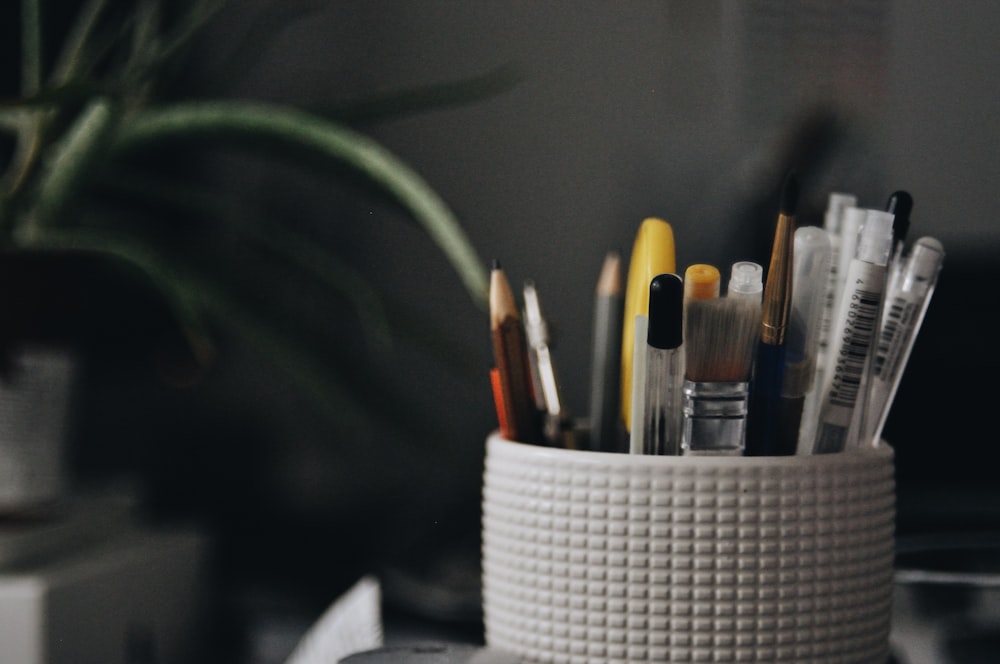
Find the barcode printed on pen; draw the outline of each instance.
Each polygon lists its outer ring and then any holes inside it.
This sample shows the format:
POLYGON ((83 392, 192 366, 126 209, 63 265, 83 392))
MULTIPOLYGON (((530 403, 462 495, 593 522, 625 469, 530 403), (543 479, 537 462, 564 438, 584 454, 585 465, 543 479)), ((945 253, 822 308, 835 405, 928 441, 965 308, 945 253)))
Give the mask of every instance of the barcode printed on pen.
POLYGON ((903 298, 894 298, 890 306, 886 308, 885 317, 879 337, 879 342, 877 347, 873 375, 880 377, 891 375, 900 359, 903 343, 897 338, 911 323, 917 308, 903 298))
POLYGON ((835 312, 836 283, 838 271, 836 264, 831 264, 829 275, 824 295, 825 304, 822 313, 818 337, 818 345, 823 352, 829 347, 830 333, 834 323, 833 319, 835 312))
POLYGON ((886 360, 894 337, 899 329, 900 321, 904 307, 904 303, 901 298, 896 298, 884 309, 884 320, 881 327, 876 351, 873 375, 881 375, 886 360))
POLYGON ((849 306, 847 317, 848 325, 840 332, 843 336, 829 395, 830 402, 838 406, 853 407, 856 401, 864 368, 865 360, 875 332, 881 292, 860 290, 855 293, 849 306))

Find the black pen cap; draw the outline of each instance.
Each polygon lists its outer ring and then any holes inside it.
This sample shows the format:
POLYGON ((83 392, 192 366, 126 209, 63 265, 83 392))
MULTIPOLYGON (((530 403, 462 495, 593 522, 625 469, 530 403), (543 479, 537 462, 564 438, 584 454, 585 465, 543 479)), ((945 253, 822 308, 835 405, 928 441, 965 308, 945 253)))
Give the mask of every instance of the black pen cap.
POLYGON ((651 280, 648 313, 648 322, 647 341, 648 345, 660 349, 671 349, 680 347, 683 337, 683 281, 677 274, 664 273, 656 276, 651 280))

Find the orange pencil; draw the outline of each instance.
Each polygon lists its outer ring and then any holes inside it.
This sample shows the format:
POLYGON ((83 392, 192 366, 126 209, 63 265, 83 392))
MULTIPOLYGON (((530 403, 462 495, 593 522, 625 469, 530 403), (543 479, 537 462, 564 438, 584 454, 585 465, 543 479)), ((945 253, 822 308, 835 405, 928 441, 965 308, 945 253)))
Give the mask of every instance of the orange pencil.
POLYGON ((543 444, 544 439, 540 412, 536 406, 530 368, 525 329, 507 278, 498 261, 494 260, 491 269, 489 300, 491 335, 500 396, 494 398, 498 405, 498 416, 502 426, 505 419, 507 431, 503 433, 508 439, 526 443, 543 444))

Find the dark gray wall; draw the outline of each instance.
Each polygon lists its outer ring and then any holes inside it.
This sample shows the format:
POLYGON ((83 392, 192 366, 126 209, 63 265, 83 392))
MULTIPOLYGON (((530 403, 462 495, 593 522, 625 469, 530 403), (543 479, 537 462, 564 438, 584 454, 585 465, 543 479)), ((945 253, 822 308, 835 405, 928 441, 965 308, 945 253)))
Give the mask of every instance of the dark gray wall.
MULTIPOLYGON (((979 425, 965 402, 942 387, 996 369, 986 315, 996 300, 985 288, 995 273, 1000 98, 999 4, 983 2, 789 2, 522 0, 394 1, 287 3, 234 0, 213 27, 198 70, 189 73, 200 94, 261 98, 320 110, 410 87, 445 83, 511 65, 522 75, 518 84, 487 99, 358 126, 410 163, 455 210, 485 262, 498 257, 516 286, 533 278, 555 333, 556 359, 571 410, 585 415, 593 290, 602 257, 612 247, 627 253, 643 217, 662 216, 674 226, 679 270, 694 262, 765 261, 776 208, 776 191, 786 167, 799 166, 803 180, 802 223, 819 223, 828 192, 856 192, 863 207, 882 207, 892 190, 907 189, 915 199, 911 236, 934 235, 943 241, 949 257, 908 381, 886 435, 900 448, 901 482, 923 482, 944 468, 948 480, 961 479, 961 468, 939 463, 939 438, 974 441, 979 425), (272 21, 264 39, 241 43, 261 12, 301 5, 313 8, 292 21, 272 21)), ((348 259, 380 285, 421 308, 456 340, 452 353, 474 369, 458 375, 407 349, 374 360, 393 383, 443 426, 441 445, 429 450, 384 433, 363 444, 335 438, 283 383, 253 360, 232 360, 217 388, 227 408, 213 412, 216 422, 240 422, 235 431, 265 438, 254 450, 260 480, 239 485, 242 491, 262 491, 274 511, 325 522, 331 533, 349 533, 342 524, 399 520, 428 542, 452 523, 475 536, 483 438, 496 425, 486 374, 491 359, 486 313, 473 304, 436 248, 396 210, 294 169, 249 160, 224 161, 216 176, 244 194, 243 205, 269 208, 347 248, 348 259)), ((387 524, 381 534, 394 546, 404 541, 387 524)))

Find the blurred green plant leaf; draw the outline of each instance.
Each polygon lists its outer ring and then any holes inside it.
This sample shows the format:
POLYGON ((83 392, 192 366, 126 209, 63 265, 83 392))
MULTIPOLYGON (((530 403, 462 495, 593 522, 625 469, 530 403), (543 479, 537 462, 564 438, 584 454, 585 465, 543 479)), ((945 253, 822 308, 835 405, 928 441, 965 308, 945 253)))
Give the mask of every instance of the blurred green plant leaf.
POLYGON ((303 150, 349 165, 376 183, 407 209, 446 255, 476 305, 485 309, 488 284, 486 268, 458 221, 442 199, 412 168, 377 142, 347 127, 292 107, 258 102, 214 101, 179 104, 145 112, 122 124, 112 140, 111 153, 125 153, 158 143, 181 140, 204 140, 244 147, 255 145, 261 149, 268 147, 291 154, 303 150))
MULTIPOLYGON (((402 395, 385 396, 388 387, 364 361, 383 356, 400 337, 419 346, 462 375, 478 375, 458 341, 403 303, 392 302, 331 247, 317 245, 284 222, 233 225, 233 201, 161 177, 159 172, 132 172, 133 160, 179 144, 251 152, 313 169, 319 176, 341 179, 359 176, 373 191, 397 204, 438 247, 477 308, 487 308, 488 271, 450 207, 409 164, 356 128, 369 123, 437 108, 463 105, 498 94, 518 83, 518 72, 509 65, 459 80, 391 92, 329 108, 309 110, 290 105, 238 100, 203 100, 167 103, 156 95, 183 64, 189 46, 225 5, 224 0, 184 0, 176 5, 160 0, 81 0, 56 50, 48 48, 43 1, 21 0, 20 96, 0 101, 0 130, 11 146, 0 180, 0 246, 6 249, 98 252, 139 268, 164 296, 198 360, 206 363, 214 352, 210 320, 222 321, 236 329, 264 355, 286 370, 348 429, 362 428, 364 418, 375 416, 431 441, 438 426, 402 395), (148 224, 150 208, 190 209, 175 216, 187 221, 185 232, 210 234, 218 225, 192 226, 194 220, 225 219, 225 227, 238 227, 242 241, 279 272, 301 278, 324 297, 348 308, 363 331, 369 353, 353 357, 287 314, 285 303, 267 300, 225 272, 231 265, 212 256, 213 246, 193 252, 169 225, 148 224), (111 207, 100 196, 111 191, 130 202, 143 200, 147 208, 137 214, 111 207)), ((317 0, 270 3, 251 23, 246 37, 259 54, 262 41, 308 11, 324 8, 317 0)))

